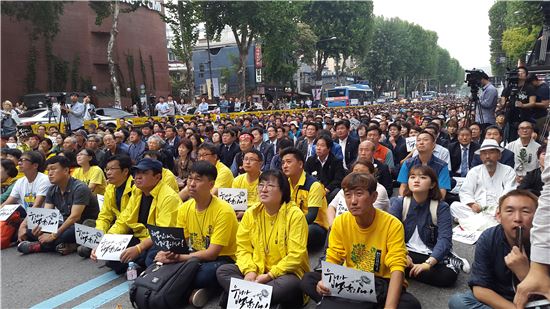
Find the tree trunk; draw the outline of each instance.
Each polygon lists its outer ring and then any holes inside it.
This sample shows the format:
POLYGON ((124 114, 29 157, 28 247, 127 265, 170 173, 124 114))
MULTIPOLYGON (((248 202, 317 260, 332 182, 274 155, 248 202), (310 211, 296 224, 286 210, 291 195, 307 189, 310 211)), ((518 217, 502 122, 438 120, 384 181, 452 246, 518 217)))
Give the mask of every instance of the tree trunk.
MULTIPOLYGON (((186 76, 185 75, 186 86, 188 89, 188 95, 191 99, 192 103, 195 103, 195 87, 192 57, 192 49, 191 42, 185 40, 193 35, 189 35, 189 29, 186 29, 185 23, 183 22, 186 18, 185 13, 184 3, 182 1, 178 1, 178 15, 179 21, 182 50, 185 56, 186 76)), ((191 28, 191 33, 193 30, 191 28)))
POLYGON ((113 56, 113 51, 116 37, 118 33, 118 20, 120 9, 118 0, 116 0, 111 3, 111 13, 113 20, 111 29, 110 34, 110 38, 108 44, 107 55, 111 81, 114 91, 114 99, 116 108, 122 108, 121 101, 120 87, 117 78, 115 64, 113 56))

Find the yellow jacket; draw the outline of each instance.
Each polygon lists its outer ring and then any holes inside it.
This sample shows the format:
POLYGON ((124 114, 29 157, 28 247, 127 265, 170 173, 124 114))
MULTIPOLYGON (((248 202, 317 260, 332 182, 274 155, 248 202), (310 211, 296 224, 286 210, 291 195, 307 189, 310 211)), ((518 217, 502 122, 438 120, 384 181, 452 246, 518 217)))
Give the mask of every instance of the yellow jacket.
MULTIPOLYGON (((161 227, 178 227, 177 220, 178 210, 182 204, 178 194, 170 187, 161 181, 157 185, 151 192, 153 199, 150 209, 147 223, 153 225, 161 227)), ((136 187, 133 191, 127 205, 108 232, 110 234, 132 234, 141 241, 149 237, 149 233, 146 226, 138 222, 139 213, 142 191, 136 187)))
POLYGON ((179 188, 175 175, 169 170, 165 168, 163 168, 162 171, 162 181, 175 191, 177 193, 179 193, 179 188))
POLYGON ((242 273, 255 272, 258 274, 262 274, 270 272, 276 278, 285 274, 294 274, 300 278, 310 270, 307 248, 308 230, 308 225, 304 215, 300 209, 292 202, 283 204, 278 213, 273 232, 277 234, 269 241, 264 228, 262 222, 263 216, 265 216, 264 206, 260 201, 246 211, 239 226, 237 233, 237 242, 236 263, 242 273), (277 256, 281 258, 270 265, 267 264, 268 254, 270 260, 272 256, 277 256), (270 243, 268 253, 265 253, 266 241, 270 243))
POLYGON ((105 233, 108 231, 120 215, 121 212, 125 209, 132 194, 134 187, 134 181, 132 176, 129 176, 126 182, 125 188, 121 199, 120 210, 116 203, 116 187, 112 184, 108 184, 105 189, 104 202, 96 221, 96 228, 103 231, 105 233))

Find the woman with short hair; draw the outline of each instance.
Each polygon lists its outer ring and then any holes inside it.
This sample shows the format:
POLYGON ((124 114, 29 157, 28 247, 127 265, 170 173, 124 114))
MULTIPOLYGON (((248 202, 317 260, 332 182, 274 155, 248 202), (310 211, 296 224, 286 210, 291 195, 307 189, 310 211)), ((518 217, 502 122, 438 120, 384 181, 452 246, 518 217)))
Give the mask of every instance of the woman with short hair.
POLYGON ((304 300, 303 294, 300 288, 300 281, 304 274, 309 271, 309 262, 307 248, 308 225, 302 212, 291 200, 290 195, 291 189, 287 178, 280 170, 268 170, 261 175, 259 179, 258 190, 260 201, 246 211, 238 228, 236 239, 237 244, 236 263, 223 265, 217 270, 217 278, 225 293, 222 297, 222 302, 228 301, 226 296, 229 291, 231 278, 236 278, 269 285, 273 287, 271 301, 272 306, 279 305, 290 308, 299 308, 303 306, 304 300))
POLYGON ((83 182, 84 182, 93 193, 103 195, 105 191, 106 184, 106 180, 103 171, 99 166, 94 151, 90 149, 85 148, 78 153, 76 157, 76 161, 79 167, 75 168, 71 176, 83 182))

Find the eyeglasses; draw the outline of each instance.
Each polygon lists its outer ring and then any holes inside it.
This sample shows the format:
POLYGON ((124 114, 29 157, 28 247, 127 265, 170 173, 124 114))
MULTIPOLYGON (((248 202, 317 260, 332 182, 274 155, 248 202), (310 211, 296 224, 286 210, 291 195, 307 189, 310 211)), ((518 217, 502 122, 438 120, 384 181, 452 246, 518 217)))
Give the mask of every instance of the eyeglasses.
POLYGON ((32 162, 32 160, 25 158, 21 158, 17 161, 21 162, 25 162, 25 161, 33 163, 32 162))
POLYGON ((197 157, 200 158, 205 158, 209 156, 213 155, 215 154, 209 153, 201 153, 203 154, 198 154, 197 157))
POLYGON ((269 190, 267 191, 271 191, 275 188, 279 188, 279 186, 273 184, 267 183, 259 183, 257 189, 258 187, 258 191, 261 191, 265 189, 266 188, 269 190))

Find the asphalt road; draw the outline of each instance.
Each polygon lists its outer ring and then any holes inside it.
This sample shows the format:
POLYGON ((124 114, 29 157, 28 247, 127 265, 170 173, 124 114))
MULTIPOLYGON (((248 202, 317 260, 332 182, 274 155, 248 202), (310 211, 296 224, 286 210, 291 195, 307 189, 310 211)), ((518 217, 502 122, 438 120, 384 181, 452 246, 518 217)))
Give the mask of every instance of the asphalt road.
MULTIPOLYGON (((13 247, 0 251, 1 267, 1 289, 0 308, 116 308, 118 304, 123 308, 132 308, 127 292, 128 288, 125 276, 115 276, 108 268, 104 267, 102 262, 94 263, 75 254, 63 257, 55 253, 40 253, 22 256, 13 247)), ((468 274, 461 273, 454 288, 435 288, 409 279, 409 291, 419 299, 422 304, 423 308, 447 308, 447 302, 451 295, 457 292, 463 292, 468 290, 467 284, 468 274)), ((473 258, 474 247, 455 242, 454 247, 456 252, 471 262, 473 258)), ((219 297, 214 297, 205 308, 218 308, 217 303, 219 297)), ((310 259, 313 266, 317 264, 318 254, 313 254, 310 259)), ((306 308, 315 308, 314 302, 310 302, 306 308)))

